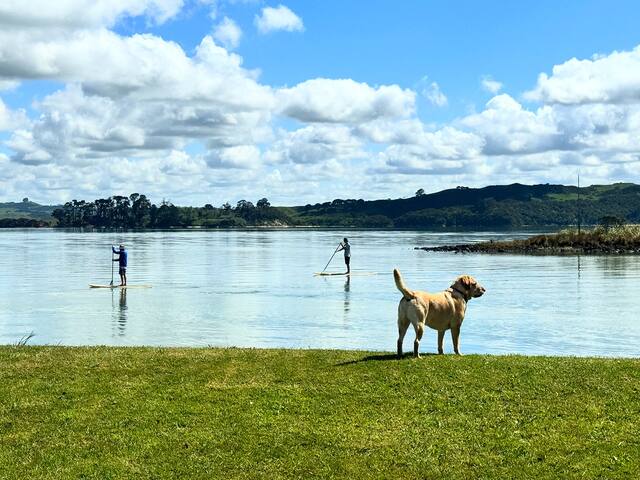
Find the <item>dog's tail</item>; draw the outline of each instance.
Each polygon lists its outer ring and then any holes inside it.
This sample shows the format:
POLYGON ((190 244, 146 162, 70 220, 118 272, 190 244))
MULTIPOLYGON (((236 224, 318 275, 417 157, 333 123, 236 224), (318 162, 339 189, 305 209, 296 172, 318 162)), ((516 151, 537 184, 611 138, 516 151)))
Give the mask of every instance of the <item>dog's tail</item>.
POLYGON ((416 297, 413 291, 408 289, 404 283, 400 273, 396 268, 393 272, 394 276, 394 280, 397 288, 403 295, 405 299, 410 300, 416 297))

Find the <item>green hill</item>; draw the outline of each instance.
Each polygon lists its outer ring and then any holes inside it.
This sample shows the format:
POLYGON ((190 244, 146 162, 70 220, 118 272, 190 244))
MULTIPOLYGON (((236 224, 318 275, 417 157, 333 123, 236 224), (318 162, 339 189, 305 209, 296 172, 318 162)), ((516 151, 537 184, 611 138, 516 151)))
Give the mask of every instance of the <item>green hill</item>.
POLYGON ((0 219, 26 219, 41 220, 49 222, 52 220, 52 213, 57 206, 42 205, 25 199, 23 202, 14 202, 0 203, 0 219))
POLYGON ((370 201, 337 199, 331 202, 294 208, 294 219, 300 223, 328 226, 344 226, 417 228, 557 226, 566 226, 578 223, 578 219, 584 224, 598 224, 603 217, 618 217, 628 222, 640 222, 640 185, 621 183, 580 188, 569 186, 544 184, 528 186, 517 184, 476 188, 459 187, 430 194, 426 194, 403 199, 370 201))

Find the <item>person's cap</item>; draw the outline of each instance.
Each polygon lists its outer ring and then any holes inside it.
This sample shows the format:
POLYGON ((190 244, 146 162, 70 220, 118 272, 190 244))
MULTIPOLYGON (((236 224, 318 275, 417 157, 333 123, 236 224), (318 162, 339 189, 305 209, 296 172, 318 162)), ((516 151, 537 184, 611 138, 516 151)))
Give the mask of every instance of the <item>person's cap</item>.
POLYGON ((119 247, 120 249, 124 249, 125 247, 125 245, 124 244, 120 244, 119 247))
POLYGON ((344 242, 348 242, 348 240, 346 237, 344 238, 343 239, 344 242))

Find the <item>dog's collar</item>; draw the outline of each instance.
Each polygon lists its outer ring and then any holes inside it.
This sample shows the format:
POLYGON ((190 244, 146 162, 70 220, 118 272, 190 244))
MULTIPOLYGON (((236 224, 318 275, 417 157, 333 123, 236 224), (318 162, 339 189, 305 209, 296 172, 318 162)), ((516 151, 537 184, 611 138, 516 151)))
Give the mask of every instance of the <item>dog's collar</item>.
POLYGON ((467 298, 468 294, 458 289, 454 286, 452 286, 451 285, 450 290, 454 291, 458 293, 462 296, 465 301, 465 302, 469 300, 469 298, 467 298))

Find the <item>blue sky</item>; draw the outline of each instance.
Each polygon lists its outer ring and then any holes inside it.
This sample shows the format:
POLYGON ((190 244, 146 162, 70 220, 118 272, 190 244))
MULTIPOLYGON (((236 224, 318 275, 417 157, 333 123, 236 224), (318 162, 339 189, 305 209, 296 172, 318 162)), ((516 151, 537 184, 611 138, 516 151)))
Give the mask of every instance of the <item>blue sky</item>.
MULTIPOLYGON (((293 85, 314 77, 349 78, 371 84, 396 84, 414 89, 425 75, 437 81, 454 101, 445 116, 463 115, 468 103, 482 105, 490 96, 480 88, 479 77, 489 75, 501 80, 509 91, 520 92, 532 88, 539 73, 572 57, 589 58, 592 54, 631 49, 639 43, 638 22, 640 18, 640 4, 632 1, 559 1, 542 0, 534 2, 480 1, 431 1, 409 0, 400 2, 373 0, 366 3, 325 0, 321 1, 291 1, 286 4, 304 19, 305 32, 301 34, 260 36, 252 28, 257 2, 241 2, 223 6, 221 13, 235 19, 246 34, 236 52, 243 56, 245 67, 262 71, 261 80, 270 85, 293 85)), ((206 8, 200 8, 176 21, 147 30, 178 42, 188 51, 192 51, 211 30, 212 23, 206 14, 206 8)), ((130 33, 131 29, 122 29, 123 33, 130 33)))
POLYGON ((27 9, 16 0, 8 0, 0 12, 0 98, 0 201, 28 196, 46 203, 139 191, 187 205, 267 197, 278 203, 293 204, 344 198, 381 198, 407 196, 418 188, 432 191, 461 184, 475 186, 497 183, 570 182, 579 170, 587 183, 638 181, 640 112, 640 61, 637 1, 508 2, 504 1, 371 1, 367 2, 162 0, 69 1, 66 12, 47 3, 27 9))
MULTIPOLYGON (((538 74, 572 57, 589 58, 592 54, 631 49, 640 43, 637 20, 640 16, 640 4, 632 1, 573 1, 561 2, 546 0, 532 2, 482 1, 430 1, 410 0, 399 2, 375 0, 366 3, 326 0, 321 2, 307 1, 291 1, 286 4, 304 19, 305 32, 301 34, 260 36, 252 27, 257 5, 267 3, 250 1, 222 5, 219 13, 234 18, 243 29, 244 37, 237 51, 243 58, 246 68, 262 70, 261 81, 278 86, 293 85, 314 77, 349 78, 371 84, 397 84, 409 88, 417 88, 425 76, 441 85, 452 100, 448 109, 428 109, 420 114, 427 120, 434 118, 441 120, 465 114, 470 105, 482 106, 491 95, 480 87, 479 79, 486 74, 500 79, 508 91, 521 92, 533 87, 538 74)), ((186 51, 193 51, 203 37, 211 32, 212 22, 204 6, 191 9, 175 21, 159 26, 146 26, 142 20, 116 29, 124 34, 140 31, 148 31, 181 44, 186 51)))

